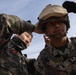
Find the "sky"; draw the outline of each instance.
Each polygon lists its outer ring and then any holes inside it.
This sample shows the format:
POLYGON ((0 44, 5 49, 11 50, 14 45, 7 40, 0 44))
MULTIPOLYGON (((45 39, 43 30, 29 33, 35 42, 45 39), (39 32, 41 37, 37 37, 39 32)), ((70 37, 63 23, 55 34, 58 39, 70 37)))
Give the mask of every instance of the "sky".
MULTIPOLYGON (((62 4, 65 0, 0 0, 0 13, 4 13, 18 16, 20 18, 26 21, 29 20, 31 20, 32 24, 35 24, 38 20, 37 19, 40 13, 46 5, 51 4, 53 4, 62 5, 62 4)), ((37 58, 37 57, 42 49, 44 48, 45 44, 43 36, 43 34, 38 34, 33 32, 33 38, 31 44, 27 49, 22 51, 23 54, 27 54, 28 58, 37 58)), ((71 28, 69 29, 68 34, 67 36, 70 37, 75 37, 76 33, 75 31, 76 29, 75 30, 76 26, 75 24, 76 20, 76 14, 72 13, 69 13, 70 25, 71 28)), ((76 2, 75 0, 67 0, 68 1, 72 1, 76 2)))

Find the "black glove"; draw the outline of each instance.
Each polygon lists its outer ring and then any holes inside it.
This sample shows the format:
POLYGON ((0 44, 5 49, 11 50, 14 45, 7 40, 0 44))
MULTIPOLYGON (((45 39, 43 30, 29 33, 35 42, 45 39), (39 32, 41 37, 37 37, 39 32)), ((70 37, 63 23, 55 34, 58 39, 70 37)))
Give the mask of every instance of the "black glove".
POLYGON ((63 7, 67 9, 68 13, 70 13, 71 12, 76 13, 76 3, 72 1, 65 1, 62 5, 63 7))

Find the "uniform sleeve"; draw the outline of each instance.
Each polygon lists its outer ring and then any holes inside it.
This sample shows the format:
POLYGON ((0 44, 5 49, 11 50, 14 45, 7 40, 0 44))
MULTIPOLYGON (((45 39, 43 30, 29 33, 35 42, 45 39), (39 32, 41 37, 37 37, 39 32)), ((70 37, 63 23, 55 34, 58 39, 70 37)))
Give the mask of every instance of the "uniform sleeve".
POLYGON ((25 31, 30 32, 32 32, 34 29, 34 25, 31 24, 23 20, 18 17, 13 15, 1 14, 0 15, 0 22, 2 26, 2 30, 4 28, 6 28, 6 30, 10 30, 14 33, 20 34, 25 31))

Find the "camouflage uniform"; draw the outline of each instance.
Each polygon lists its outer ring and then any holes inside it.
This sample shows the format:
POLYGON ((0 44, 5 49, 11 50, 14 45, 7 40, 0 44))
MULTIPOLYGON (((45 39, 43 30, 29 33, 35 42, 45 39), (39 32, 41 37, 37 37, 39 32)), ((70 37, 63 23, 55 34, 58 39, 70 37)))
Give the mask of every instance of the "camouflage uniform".
POLYGON ((35 75, 76 75, 76 48, 75 47, 76 47, 76 38, 72 38, 70 39, 68 38, 68 40, 66 39, 66 42, 67 44, 65 44, 65 46, 61 43, 62 45, 59 44, 59 42, 63 42, 64 41, 65 42, 63 39, 65 37, 67 38, 66 34, 67 35, 67 31, 68 31, 68 29, 70 28, 69 17, 68 17, 68 13, 66 9, 58 5, 51 5, 51 4, 48 5, 42 10, 41 13, 39 14, 38 20, 39 20, 38 28, 47 35, 46 36, 48 36, 48 38, 47 37, 45 38, 45 42, 47 45, 46 38, 48 39, 49 38, 52 41, 49 43, 50 44, 45 46, 45 48, 40 53, 37 59, 37 61, 34 64, 37 71, 35 72, 35 75), (57 35, 55 37, 54 32, 56 34, 55 32, 56 32, 55 29, 56 28, 56 30, 60 30, 61 29, 61 30, 65 30, 66 32, 63 32, 65 34, 57 33, 57 35), (62 25, 63 24, 66 25, 66 29, 64 28, 62 29, 62 27, 60 28, 59 25, 62 25), (57 46, 61 46, 60 48, 54 47, 54 45, 56 46, 57 45, 57 46), (58 37, 56 37, 58 35, 58 37), (62 47, 62 45, 64 46, 62 47), (59 23, 61 23, 59 24, 59 23), (51 28, 51 27, 53 27, 51 28), (52 29, 52 28, 54 28, 52 29), (58 39, 58 38, 60 38, 58 39), (59 39, 61 39, 59 40, 59 39), (53 41, 54 40, 54 42, 53 41), (73 40, 71 41, 71 40, 73 40), (58 45, 57 44, 58 43, 58 45), (58 40, 57 40, 58 39, 58 40))
POLYGON ((66 44, 67 45, 61 48, 54 48, 54 47, 50 45, 48 46, 46 45, 45 47, 40 53, 37 59, 37 60, 34 65, 35 65, 37 71, 36 71, 35 75, 76 75, 76 47, 75 49, 76 45, 76 38, 70 38, 72 39, 68 39, 68 43, 66 44))
POLYGON ((18 16, 4 14, 0 14, 0 44, 2 42, 3 44, 6 40, 7 42, 7 38, 8 39, 11 37, 12 33, 20 34, 25 31, 30 32, 32 32, 34 29, 35 28, 34 25, 31 24, 17 17, 18 16))
POLYGON ((26 66, 27 66, 25 62, 26 58, 19 53, 19 52, 14 49, 14 46, 13 49, 11 45, 11 47, 8 47, 8 43, 10 38, 11 38, 12 34, 15 33, 20 34, 25 31, 30 32, 32 32, 34 29, 34 25, 30 25, 32 24, 25 22, 27 21, 22 20, 16 16, 4 14, 0 14, 0 75, 28 75, 28 71, 26 66))

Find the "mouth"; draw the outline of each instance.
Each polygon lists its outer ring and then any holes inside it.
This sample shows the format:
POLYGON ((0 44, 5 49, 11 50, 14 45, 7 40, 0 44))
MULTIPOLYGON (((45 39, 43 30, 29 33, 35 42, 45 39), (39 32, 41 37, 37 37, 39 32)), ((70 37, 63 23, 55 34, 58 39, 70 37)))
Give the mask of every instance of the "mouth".
POLYGON ((55 38, 56 36, 60 36, 64 35, 64 34, 63 30, 58 30, 54 31, 55 38))
POLYGON ((58 30, 54 31, 54 33, 59 33, 64 31, 62 30, 58 30))

